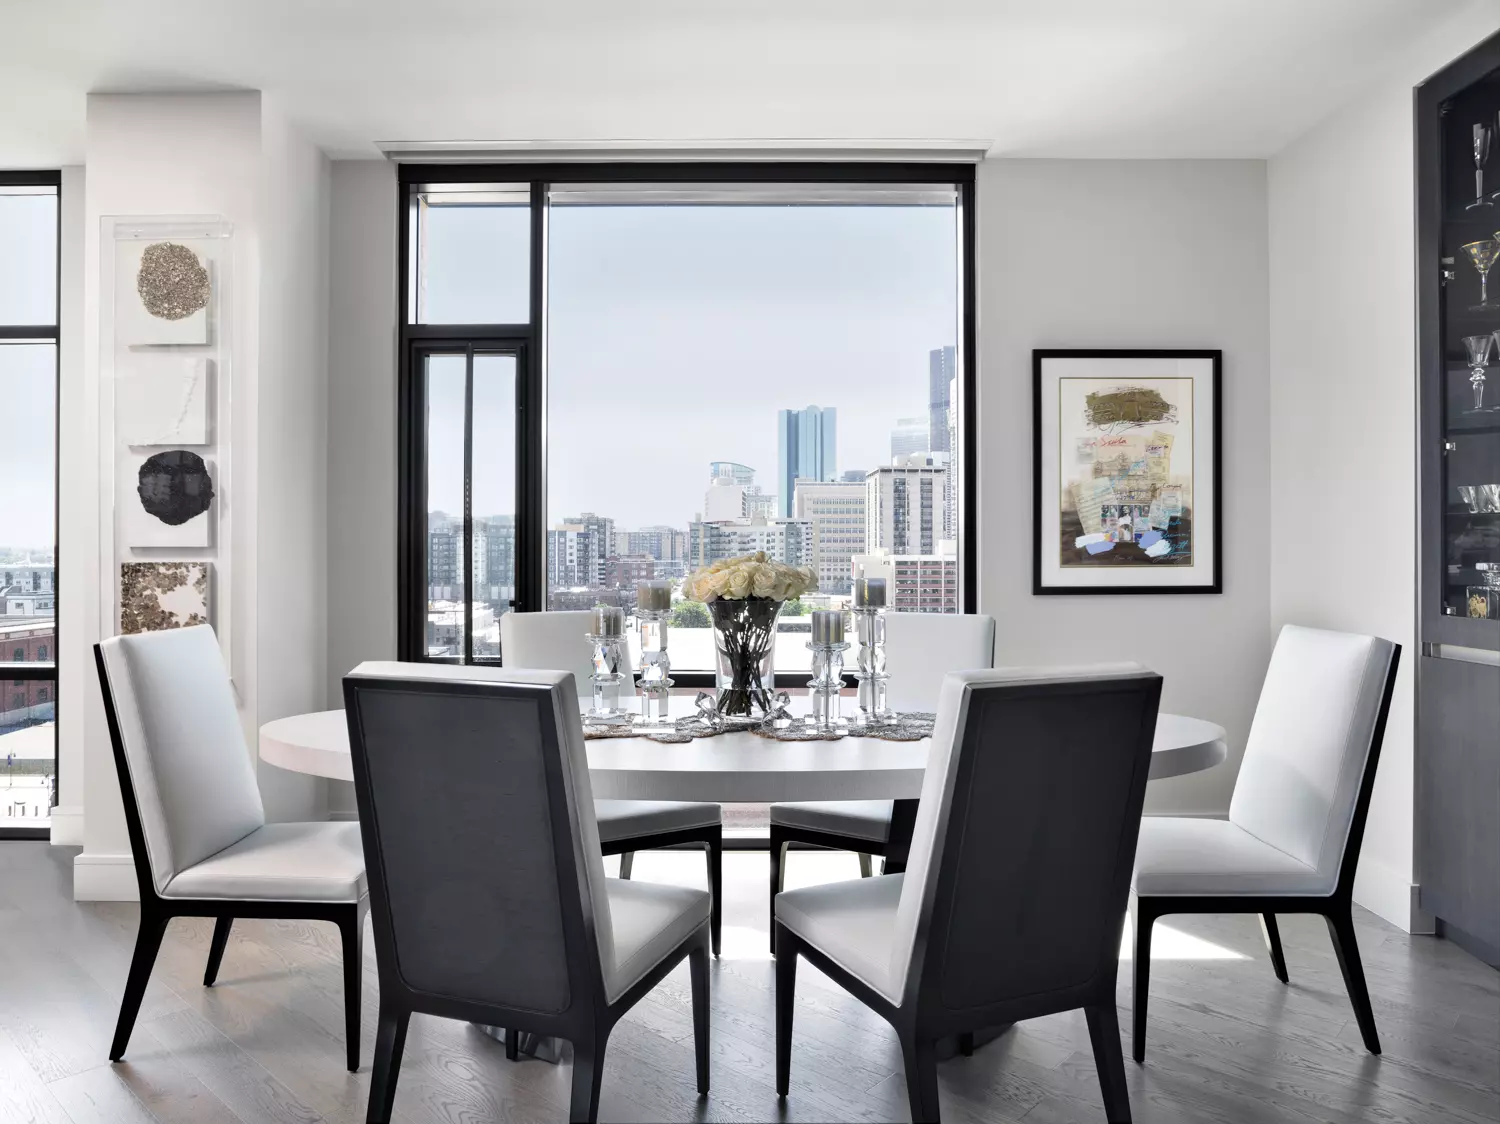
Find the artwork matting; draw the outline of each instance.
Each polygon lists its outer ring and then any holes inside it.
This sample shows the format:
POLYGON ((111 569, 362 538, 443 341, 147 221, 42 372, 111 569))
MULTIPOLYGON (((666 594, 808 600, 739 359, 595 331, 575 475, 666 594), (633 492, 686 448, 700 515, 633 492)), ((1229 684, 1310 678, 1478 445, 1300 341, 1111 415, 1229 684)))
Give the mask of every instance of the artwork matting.
POLYGON ((1037 595, 1222 593, 1221 350, 1034 350, 1033 356, 1033 593, 1037 595))

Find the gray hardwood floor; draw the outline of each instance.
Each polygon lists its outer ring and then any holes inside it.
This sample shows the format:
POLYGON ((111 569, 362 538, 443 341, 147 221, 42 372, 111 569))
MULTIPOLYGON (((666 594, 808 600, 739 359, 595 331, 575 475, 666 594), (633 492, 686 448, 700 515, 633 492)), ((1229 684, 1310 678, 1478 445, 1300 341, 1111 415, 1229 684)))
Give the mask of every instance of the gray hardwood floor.
MULTIPOLYGON (((200 986, 211 924, 177 920, 169 931, 125 1063, 105 1060, 137 920, 134 905, 71 902, 71 851, 28 843, 0 843, 0 1120, 70 1124, 288 1124, 363 1121, 378 1000, 372 948, 366 961, 361 1073, 344 1072, 338 943, 331 925, 237 922, 216 988, 200 986)), ((1170 918, 1158 930, 1147 1063, 1126 1063, 1136 1121, 1169 1124, 1398 1124, 1491 1124, 1500 1119, 1500 979, 1490 970, 1445 941, 1409 937, 1361 912, 1358 929, 1385 1054, 1374 1058, 1362 1049, 1322 921, 1290 916, 1282 924, 1292 984, 1274 980, 1253 918, 1170 918)), ((883 1024, 808 967, 800 971, 791 1096, 781 1103, 774 1094, 772 967, 765 953, 764 854, 727 855, 725 956, 713 965, 712 1094, 701 1101, 694 1093, 689 988, 684 967, 622 1021, 610 1043, 600 1116, 606 1121, 905 1121, 906 1101, 897 1045, 883 1024)), ((1053 1124, 1103 1121, 1084 1018, 1066 1015, 1023 1023, 976 1055, 941 1065, 942 1111, 950 1122, 1053 1124)), ((569 1068, 530 1059, 508 1064, 499 1045, 467 1026, 418 1016, 413 1019, 396 1103, 397 1118, 410 1124, 565 1121, 569 1068)), ((702 883, 702 859, 684 854, 638 855, 636 878, 702 883)), ((852 856, 794 854, 788 867, 793 885, 856 876, 852 856)), ((1122 965, 1121 1022, 1129 1025, 1128 963, 1122 965)))

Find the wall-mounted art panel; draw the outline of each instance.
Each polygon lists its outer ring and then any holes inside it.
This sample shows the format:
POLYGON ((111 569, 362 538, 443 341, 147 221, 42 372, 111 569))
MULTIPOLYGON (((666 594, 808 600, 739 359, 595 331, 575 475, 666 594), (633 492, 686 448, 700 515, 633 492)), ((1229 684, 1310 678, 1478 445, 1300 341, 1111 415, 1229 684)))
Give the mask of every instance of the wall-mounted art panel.
POLYGON ((120 633, 126 634, 173 629, 211 623, 210 606, 210 563, 195 561, 171 561, 167 562, 126 562, 120 566, 120 633))
POLYGON ((211 359, 165 354, 150 354, 135 357, 134 367, 121 378, 117 395, 117 434, 122 443, 133 446, 175 445, 202 445, 210 442, 210 387, 211 359))
POLYGON ((189 450, 171 449, 153 453, 132 453, 124 459, 135 486, 133 501, 126 501, 123 523, 124 545, 131 548, 179 547, 206 547, 213 544, 212 509, 215 495, 212 468, 201 456, 189 450))
POLYGON ((126 347, 166 345, 203 345, 209 342, 209 310, 214 292, 210 267, 193 249, 175 241, 122 241, 116 250, 117 340, 126 347))

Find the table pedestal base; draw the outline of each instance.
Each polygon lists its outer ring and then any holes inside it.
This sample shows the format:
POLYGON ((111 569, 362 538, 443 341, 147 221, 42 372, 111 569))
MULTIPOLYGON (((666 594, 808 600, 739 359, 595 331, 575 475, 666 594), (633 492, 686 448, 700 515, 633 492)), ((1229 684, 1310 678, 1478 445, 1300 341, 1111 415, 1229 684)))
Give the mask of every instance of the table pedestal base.
MULTIPOLYGON (((518 1048, 520 1053, 554 1064, 559 1063, 562 1059, 563 1040, 522 1031, 518 1036, 518 1048)), ((472 1024, 488 1037, 503 1043, 506 1036, 506 1028, 476 1024, 472 1024)))

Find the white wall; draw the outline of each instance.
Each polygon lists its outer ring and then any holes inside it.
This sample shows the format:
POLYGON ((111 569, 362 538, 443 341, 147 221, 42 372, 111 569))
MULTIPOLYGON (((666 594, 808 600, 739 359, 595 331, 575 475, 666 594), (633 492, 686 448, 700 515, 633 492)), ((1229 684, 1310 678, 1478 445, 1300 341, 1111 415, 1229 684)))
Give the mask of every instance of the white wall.
POLYGON ((1224 813, 1269 653, 1267 507, 1267 273, 1265 164, 1261 161, 989 161, 978 174, 978 420, 968 430, 978 449, 980 609, 997 617, 997 661, 1011 663, 1136 659, 1164 675, 1163 708, 1219 722, 1229 733, 1230 761, 1216 770, 1150 785, 1148 812, 1224 813), (1223 595, 1133 596, 1032 596, 1032 577, 1032 349, 1065 347, 1223 349, 1223 595))
POLYGON ((1413 599, 1415 594, 1416 420, 1413 86, 1500 27, 1500 3, 1482 3, 1413 46, 1406 60, 1384 80, 1270 160, 1271 402, 1270 612, 1272 628, 1291 622, 1379 634, 1404 646, 1356 883, 1356 900, 1400 927, 1422 930, 1431 924, 1414 909, 1414 673, 1417 657, 1413 599), (1339 517, 1355 509, 1369 510, 1375 520, 1362 532, 1339 517))
MULTIPOLYGON (((75 861, 75 898, 134 897, 129 847, 90 648, 101 634, 115 576, 101 546, 101 450, 112 445, 113 424, 100 416, 101 217, 123 215, 222 215, 235 225, 230 327, 232 420, 221 496, 230 534, 220 545, 220 567, 228 554, 229 591, 216 605, 221 634, 226 624, 247 754, 262 721, 321 706, 326 632, 326 481, 324 439, 326 424, 327 160, 294 135, 256 93, 181 95, 90 95, 84 233, 82 373, 77 412, 63 411, 63 449, 76 451, 64 497, 65 553, 72 571, 70 608, 82 604, 79 624, 60 635, 65 681, 79 684, 70 711, 83 716, 84 851, 75 861)), ((269 819, 322 815, 322 783, 268 769, 261 772, 269 819)))
MULTIPOLYGON (((332 165, 330 247, 328 471, 328 561, 326 706, 342 707, 342 675, 363 660, 396 658, 397 374, 397 185, 395 165, 382 161, 338 161, 332 165)), ((334 814, 353 815, 352 785, 331 781, 328 805, 334 814)))

